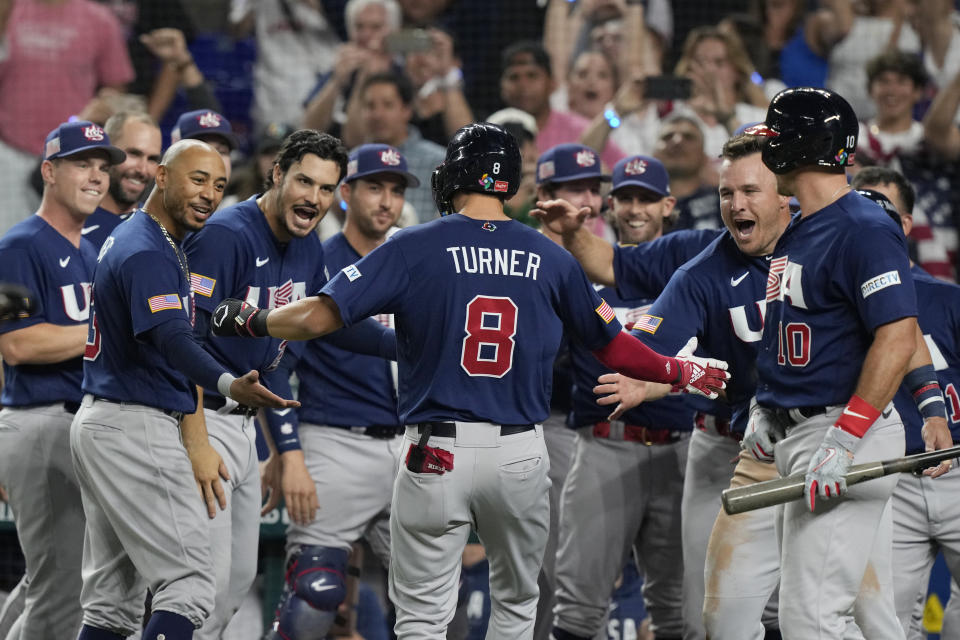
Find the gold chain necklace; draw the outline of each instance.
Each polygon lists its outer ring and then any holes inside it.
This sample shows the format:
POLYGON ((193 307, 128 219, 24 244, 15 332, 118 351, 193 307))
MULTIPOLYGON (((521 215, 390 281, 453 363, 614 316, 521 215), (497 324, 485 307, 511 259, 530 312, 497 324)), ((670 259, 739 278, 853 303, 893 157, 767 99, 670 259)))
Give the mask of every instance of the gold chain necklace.
POLYGON ((164 237, 175 253, 178 263, 186 281, 188 287, 191 305, 190 314, 190 321, 192 327, 194 325, 195 317, 195 300, 193 286, 186 255, 175 242, 167 230, 157 217, 147 211, 143 210, 159 227, 164 237))

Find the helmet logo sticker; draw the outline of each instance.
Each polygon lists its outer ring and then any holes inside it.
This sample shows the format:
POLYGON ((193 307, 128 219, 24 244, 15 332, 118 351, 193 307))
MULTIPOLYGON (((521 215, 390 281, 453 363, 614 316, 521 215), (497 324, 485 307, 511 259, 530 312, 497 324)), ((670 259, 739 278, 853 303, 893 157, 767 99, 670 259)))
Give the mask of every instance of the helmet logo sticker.
POLYGON ((509 183, 505 181, 497 180, 494 184, 494 192, 507 192, 509 187, 509 183))
POLYGON ((491 190, 494 186, 494 179, 486 173, 484 173, 478 182, 486 190, 491 190))

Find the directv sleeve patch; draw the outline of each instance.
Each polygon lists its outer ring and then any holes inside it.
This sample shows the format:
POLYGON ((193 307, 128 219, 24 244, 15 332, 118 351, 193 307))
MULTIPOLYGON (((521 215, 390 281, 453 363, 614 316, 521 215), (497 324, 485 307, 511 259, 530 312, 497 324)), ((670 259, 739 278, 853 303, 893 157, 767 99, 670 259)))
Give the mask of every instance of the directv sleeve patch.
POLYGON ((347 277, 351 282, 356 280, 361 277, 361 273, 354 263, 343 268, 342 271, 347 277))
POLYGON ((874 293, 890 286, 901 284, 899 272, 894 270, 879 275, 861 284, 861 292, 863 299, 874 293))
POLYGON ((654 335, 661 324, 663 319, 659 317, 644 314, 634 323, 633 328, 641 330, 654 335))

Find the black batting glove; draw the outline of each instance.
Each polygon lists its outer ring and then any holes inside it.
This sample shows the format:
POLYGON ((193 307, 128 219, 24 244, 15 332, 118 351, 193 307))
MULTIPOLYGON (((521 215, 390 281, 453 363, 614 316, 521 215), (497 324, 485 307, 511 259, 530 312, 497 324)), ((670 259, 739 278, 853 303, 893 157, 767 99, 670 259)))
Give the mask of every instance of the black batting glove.
POLYGON ((265 337, 269 335, 267 329, 267 317, 270 310, 263 310, 238 299, 229 298, 222 301, 215 309, 212 315, 211 331, 215 335, 225 337, 265 337))

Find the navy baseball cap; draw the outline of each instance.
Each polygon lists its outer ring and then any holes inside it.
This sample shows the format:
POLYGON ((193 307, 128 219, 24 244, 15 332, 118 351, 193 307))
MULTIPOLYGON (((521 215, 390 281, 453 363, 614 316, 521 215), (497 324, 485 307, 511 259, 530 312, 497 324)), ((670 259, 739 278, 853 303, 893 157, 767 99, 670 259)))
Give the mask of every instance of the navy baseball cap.
POLYGON ((554 146, 542 154, 537 161, 536 184, 551 183, 562 183, 582 179, 597 178, 603 181, 609 181, 611 176, 603 174, 601 160, 598 153, 589 147, 578 144, 569 143, 554 146))
POLYGON ((122 163, 126 158, 126 153, 122 150, 111 145, 109 138, 101 126, 88 121, 77 120, 63 123, 49 133, 45 140, 43 155, 44 160, 49 160, 68 157, 81 152, 93 149, 99 149, 105 151, 108 155, 112 164, 122 163))
POLYGON ((420 187, 420 180, 408 170, 407 162, 403 155, 394 147, 384 144, 366 144, 358 147, 350 153, 347 168, 347 174, 343 182, 350 182, 356 179, 383 173, 391 173, 400 175, 405 178, 407 187, 420 187))
POLYGON ((668 174, 663 164, 654 157, 635 155, 620 160, 614 167, 613 176, 612 193, 625 186, 637 186, 654 192, 665 197, 670 195, 668 174))
POLYGON ((212 135, 222 137, 232 151, 238 147, 238 143, 229 120, 222 115, 212 110, 197 110, 184 113, 178 119, 171 133, 171 143, 175 143, 183 139, 196 139, 202 136, 212 135))

